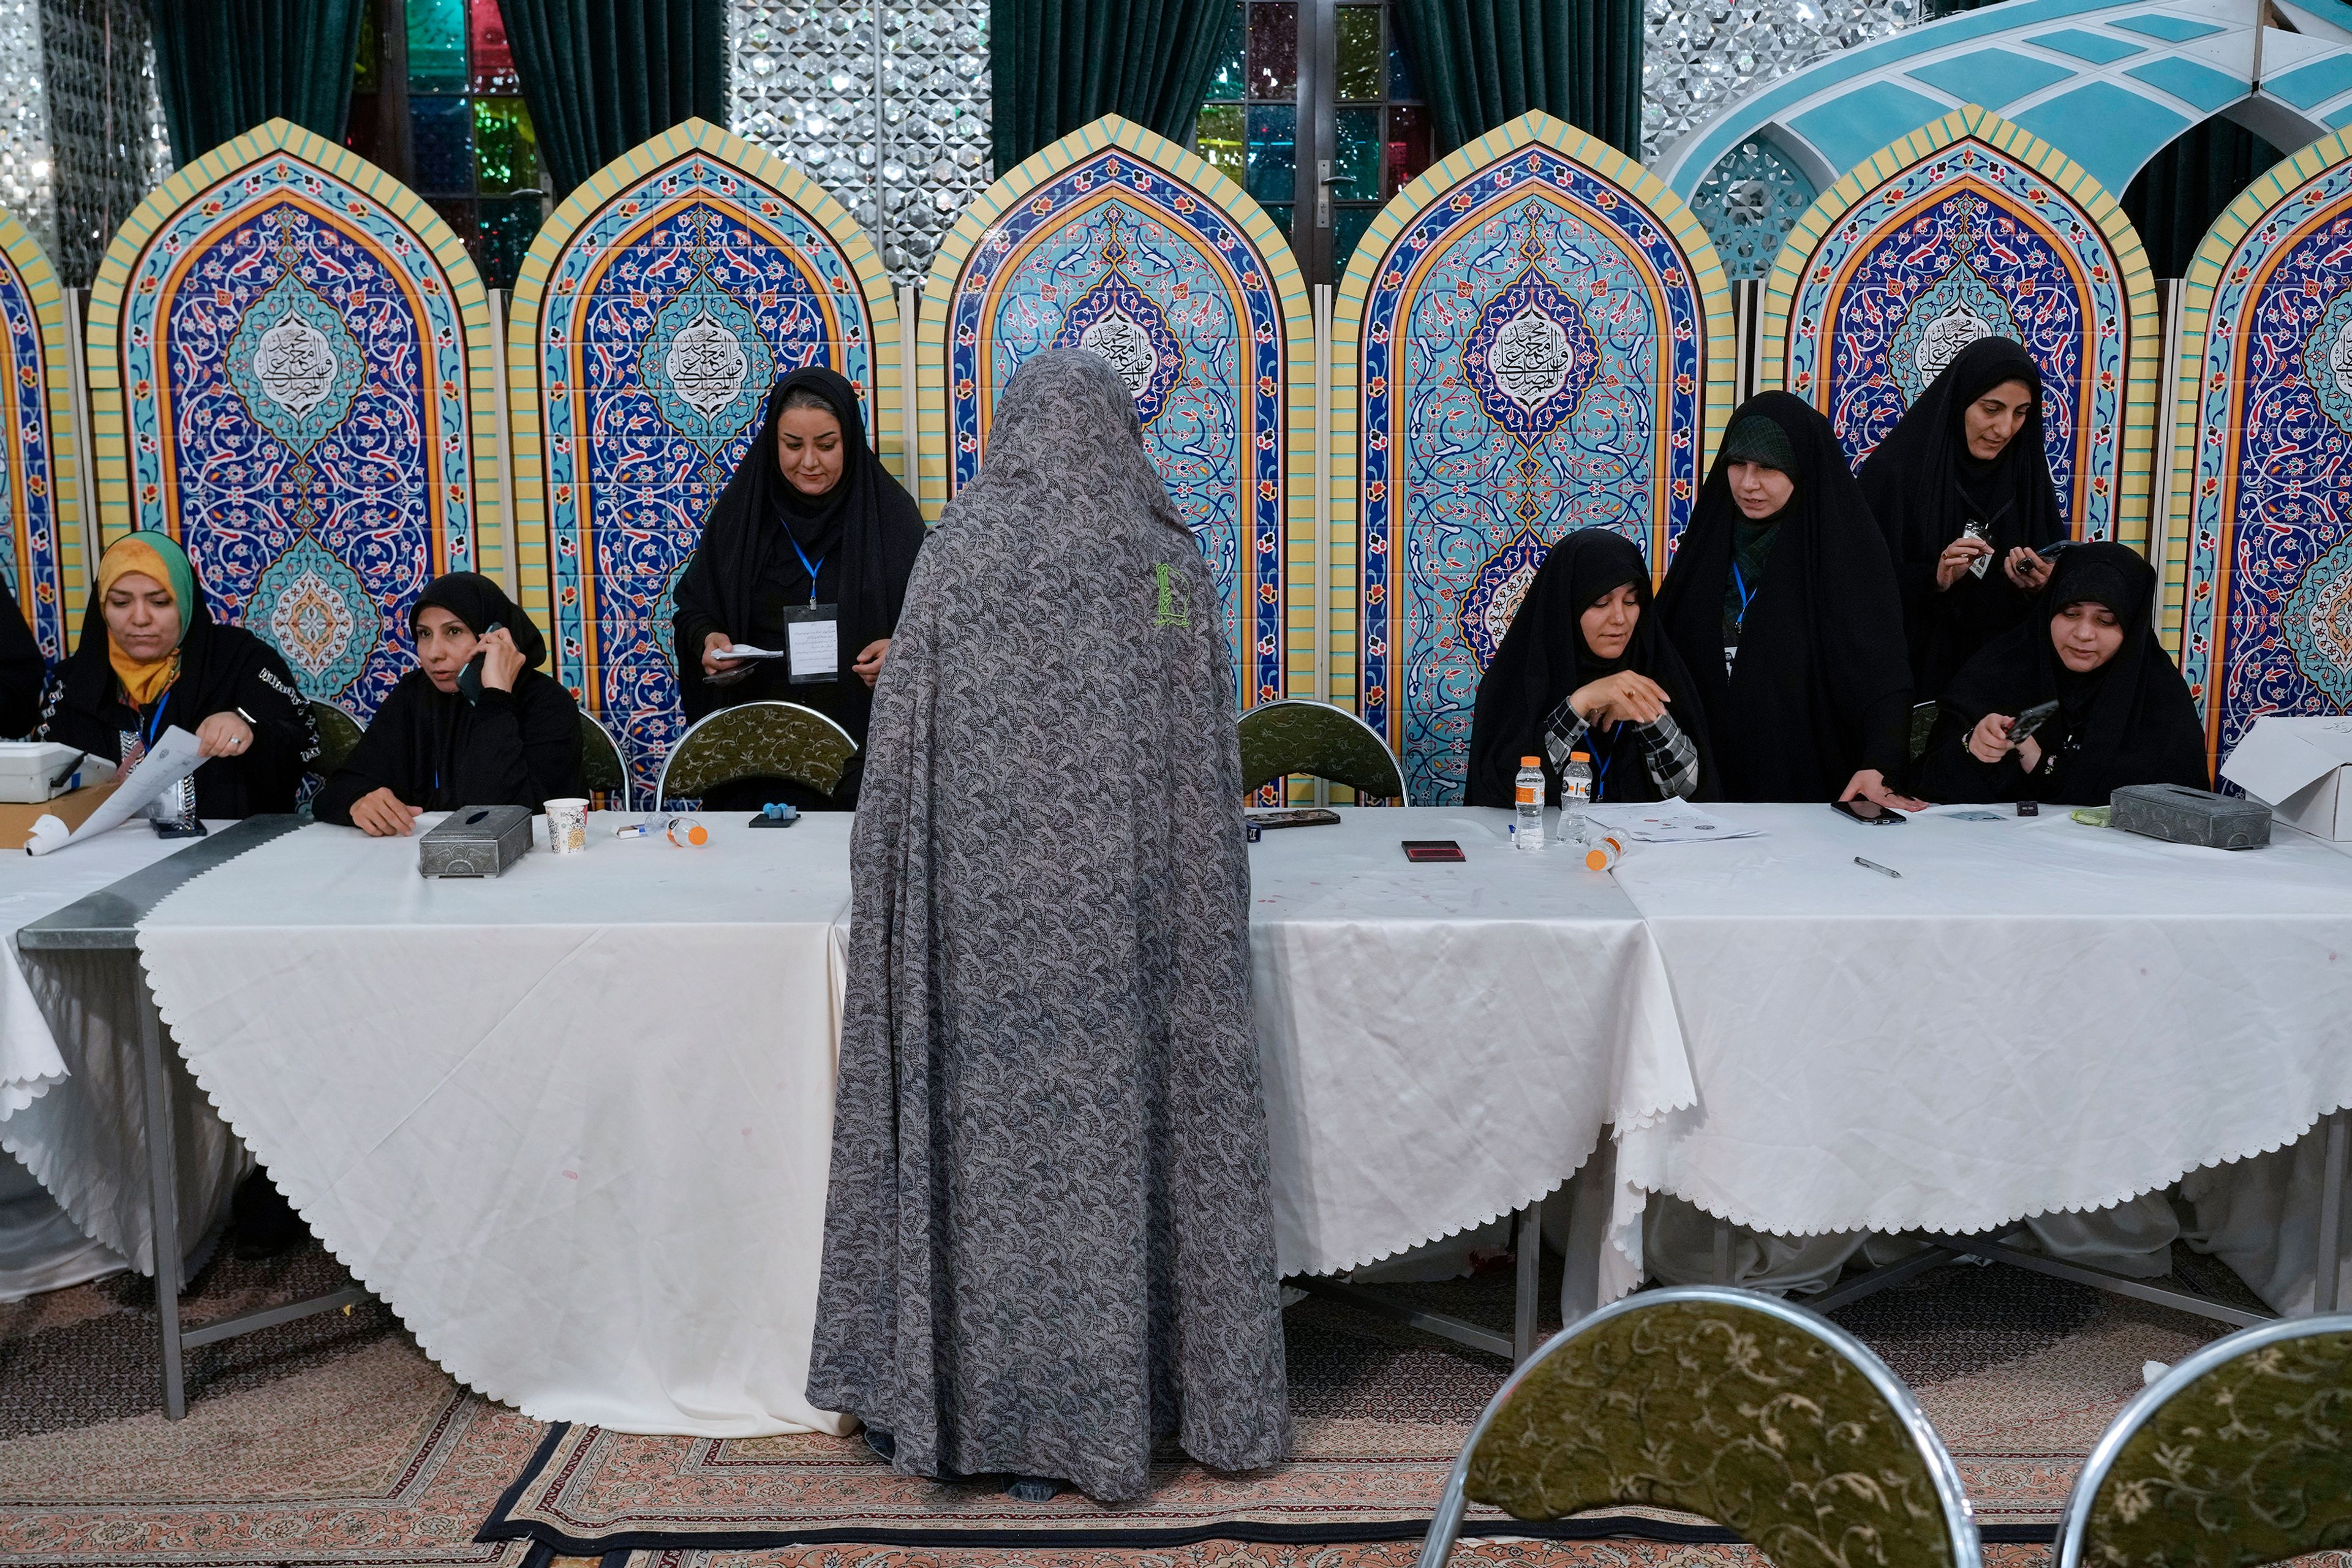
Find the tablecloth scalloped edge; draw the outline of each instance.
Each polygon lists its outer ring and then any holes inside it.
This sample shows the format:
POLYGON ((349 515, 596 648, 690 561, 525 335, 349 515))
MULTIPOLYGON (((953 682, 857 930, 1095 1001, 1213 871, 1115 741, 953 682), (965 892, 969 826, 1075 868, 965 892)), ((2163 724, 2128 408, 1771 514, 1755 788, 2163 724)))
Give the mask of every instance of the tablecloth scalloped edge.
POLYGON ((2180 1167, 2170 1175, 2146 1185, 2123 1190, 2112 1196, 2011 1213, 1984 1224, 1972 1220, 1943 1225, 1867 1216, 1853 1223, 1830 1223, 1812 1227, 1776 1227, 1737 1211, 1724 1212, 1671 1186, 1641 1189, 1689 1202, 1701 1212, 1761 1234, 1794 1237, 1830 1235, 1862 1230, 1895 1234, 1920 1231, 1956 1236, 1978 1235, 2012 1226, 2046 1214, 2093 1214, 2169 1187, 2193 1173, 2281 1151, 2303 1140, 2328 1118, 2352 1107, 2352 1099, 2319 1110, 2295 1130, 2280 1139, 2180 1167))

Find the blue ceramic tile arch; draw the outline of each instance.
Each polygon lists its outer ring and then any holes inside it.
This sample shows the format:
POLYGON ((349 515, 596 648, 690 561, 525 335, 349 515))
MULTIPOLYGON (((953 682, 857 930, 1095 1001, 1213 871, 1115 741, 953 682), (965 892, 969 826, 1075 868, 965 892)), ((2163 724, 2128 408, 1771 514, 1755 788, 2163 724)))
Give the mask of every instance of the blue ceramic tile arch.
POLYGON ((7 547, 0 550, 0 574, 46 658, 54 662, 70 651, 83 577, 78 475, 68 433, 71 427, 63 300, 56 275, 37 240, 13 216, 0 210, 0 520, 7 530, 7 547))
POLYGON ((1661 574, 1696 496, 1704 458, 1727 414, 1733 365, 1727 285, 1697 217, 1658 181, 1604 145, 1547 116, 1528 115, 1454 154, 1400 194, 1369 229, 1340 290, 1334 323, 1334 405, 1349 427, 1335 456, 1333 689, 1399 752, 1414 804, 1460 801, 1477 684, 1546 551, 1568 531, 1608 526, 1635 541, 1661 574))
POLYGON ((2223 758, 2262 715, 2352 712, 2352 133, 2341 132, 2300 152, 2263 176, 2216 222, 2184 279, 2172 533, 2186 542, 2178 574, 2183 671, 2205 712, 2210 752, 2223 758))
POLYGON ((279 648, 306 695, 369 719, 414 659, 406 613, 430 578, 447 570, 499 571, 496 462, 488 303, 462 245, 424 202, 360 158, 283 121, 273 121, 183 168, 133 213, 112 242, 92 289, 89 341, 104 537, 110 541, 133 529, 163 529, 184 545, 218 617, 250 628, 279 648))
POLYGON ((859 390, 870 439, 896 422, 895 300, 870 243, 836 201, 783 162, 707 121, 688 121, 625 154, 568 196, 537 237, 518 277, 509 328, 509 361, 526 602, 550 629, 553 672, 617 735, 639 789, 651 791, 670 747, 684 731, 671 629, 675 591, 709 508, 746 451, 777 375, 814 363, 837 370, 859 390))

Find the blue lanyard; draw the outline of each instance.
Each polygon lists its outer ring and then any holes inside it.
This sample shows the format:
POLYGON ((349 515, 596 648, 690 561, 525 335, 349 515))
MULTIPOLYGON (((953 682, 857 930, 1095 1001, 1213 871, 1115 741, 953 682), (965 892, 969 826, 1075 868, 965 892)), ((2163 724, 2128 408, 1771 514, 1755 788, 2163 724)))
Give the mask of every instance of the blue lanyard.
POLYGON ((1622 721, 1612 724, 1609 732, 1610 750, 1599 758, 1595 774, 1592 800, 1597 803, 1604 799, 1607 775, 1613 760, 1617 737, 1623 726, 1622 721))
POLYGON ((822 556, 813 564, 796 539, 787 531, 787 538, 810 578, 811 587, 809 604, 814 606, 818 601, 817 577, 824 563, 822 556))
POLYGON ((1736 562, 1731 566, 1732 583, 1739 599, 1740 610, 1735 621, 1735 628, 1744 630, 1744 620, 1756 592, 1746 588, 1743 577, 1736 562))
POLYGON ((153 715, 147 728, 144 739, 145 747, 152 750, 161 728, 172 690, 167 689, 158 702, 153 715))

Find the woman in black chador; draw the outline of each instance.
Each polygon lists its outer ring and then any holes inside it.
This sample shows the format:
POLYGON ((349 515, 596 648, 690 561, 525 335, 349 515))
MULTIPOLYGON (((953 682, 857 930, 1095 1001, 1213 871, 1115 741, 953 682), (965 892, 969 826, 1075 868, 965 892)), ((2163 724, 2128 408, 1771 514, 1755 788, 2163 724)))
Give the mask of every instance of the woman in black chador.
POLYGON ((784 376, 772 388, 759 432, 706 520, 696 551, 677 588, 674 635, 684 710, 689 721, 745 700, 782 700, 814 709, 839 722, 861 749, 830 798, 786 781, 745 780, 715 791, 707 806, 737 810, 784 799, 809 810, 855 807, 875 681, 882 667, 925 529, 915 503, 887 472, 866 439, 857 396, 850 383, 831 370, 809 366, 784 376), (749 661, 722 657, 730 646, 786 651, 792 621, 832 621, 835 658, 820 667, 794 669, 787 659, 749 661))

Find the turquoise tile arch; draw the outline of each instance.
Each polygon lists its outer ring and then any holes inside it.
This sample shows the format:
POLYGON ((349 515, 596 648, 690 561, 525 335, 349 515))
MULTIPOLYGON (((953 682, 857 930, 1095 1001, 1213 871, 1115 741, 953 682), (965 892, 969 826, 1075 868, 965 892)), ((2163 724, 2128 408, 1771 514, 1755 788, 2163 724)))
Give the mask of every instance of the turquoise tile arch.
POLYGON ((218 617, 255 631, 281 651, 305 694, 367 720, 414 661, 406 613, 427 582, 443 571, 501 569, 492 376, 496 363, 483 289, 461 243, 420 198, 357 156, 284 121, 272 121, 184 167, 134 211, 113 239, 92 287, 88 334, 102 533, 108 542, 134 529, 165 530, 185 547, 218 617))
POLYGON ((2180 665, 2205 715, 2211 755, 2223 758, 2261 716, 2352 713, 2352 134, 2339 133, 2294 154, 2257 181, 2216 223, 2189 270, 2182 307, 2172 531, 2162 562, 2179 608, 2180 665))
POLYGON ((1332 689, 1398 752, 1413 804, 1460 801, 1477 685, 1549 546, 1574 528, 1611 527, 1636 542, 1661 574, 1689 515, 1708 451, 1727 413, 1733 368, 1728 284, 1697 215, 1639 166, 1559 121, 1531 113, 1465 147, 1401 192, 1369 229, 1338 295, 1333 332, 1334 416, 1346 424, 1335 454, 1332 689))
POLYGON ((897 309, 878 257, 850 216, 815 183, 781 160, 706 121, 691 120, 624 154, 568 196, 540 232, 519 274, 509 321, 508 359, 526 604, 549 629, 553 671, 617 737, 640 795, 651 792, 670 748, 684 731, 671 628, 675 591, 709 510, 756 433, 768 389, 779 374, 813 363, 837 370, 859 390, 868 431, 898 473, 897 309))

